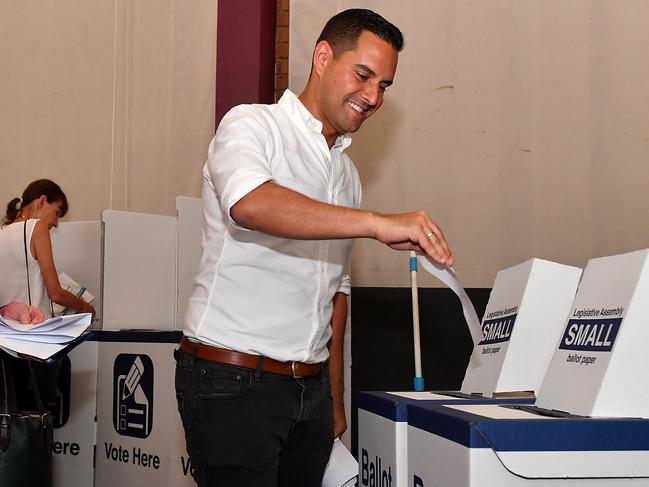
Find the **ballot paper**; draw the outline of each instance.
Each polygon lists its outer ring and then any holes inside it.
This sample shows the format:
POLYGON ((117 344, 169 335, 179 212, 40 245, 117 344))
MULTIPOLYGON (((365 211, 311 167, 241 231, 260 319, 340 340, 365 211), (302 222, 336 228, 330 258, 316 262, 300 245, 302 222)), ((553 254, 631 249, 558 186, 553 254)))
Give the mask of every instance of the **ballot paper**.
POLYGON ((341 441, 337 437, 334 441, 330 458, 325 471, 323 480, 322 487, 352 487, 357 485, 358 467, 358 463, 352 455, 346 448, 341 441))
POLYGON ((483 338, 483 334, 481 328, 481 324, 474 307, 452 268, 436 263, 425 257, 419 255, 418 260, 420 265, 435 277, 445 284, 457 295, 461 302, 465 319, 474 344, 477 345, 483 338))
POLYGON ((0 316, 0 348, 4 349, 9 352, 24 354, 43 359, 47 359, 64 348, 71 342, 80 336, 91 325, 92 317, 89 313, 61 316, 49 319, 39 324, 23 324, 0 316))

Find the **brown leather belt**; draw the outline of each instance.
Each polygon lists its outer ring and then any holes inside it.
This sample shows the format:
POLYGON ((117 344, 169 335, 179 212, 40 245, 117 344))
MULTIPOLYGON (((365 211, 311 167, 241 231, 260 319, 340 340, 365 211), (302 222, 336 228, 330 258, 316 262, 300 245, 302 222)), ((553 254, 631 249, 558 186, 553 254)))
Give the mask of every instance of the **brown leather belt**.
MULTIPOLYGON (((255 355, 210 346, 205 344, 193 342, 186 337, 182 337, 180 347, 184 353, 194 356, 198 359, 241 367, 256 370, 262 357, 255 355)), ((323 367, 322 363, 313 364, 300 362, 282 362, 264 356, 261 370, 271 373, 295 377, 309 377, 317 375, 322 371, 323 367)))

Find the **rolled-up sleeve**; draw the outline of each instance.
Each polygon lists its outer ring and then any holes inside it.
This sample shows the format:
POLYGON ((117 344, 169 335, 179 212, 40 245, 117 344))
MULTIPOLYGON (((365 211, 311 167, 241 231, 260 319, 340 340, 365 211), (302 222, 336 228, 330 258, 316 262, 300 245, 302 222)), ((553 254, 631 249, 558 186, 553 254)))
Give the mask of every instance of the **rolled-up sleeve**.
POLYGON ((243 230, 249 230, 235 223, 230 214, 231 208, 244 196, 262 184, 273 179, 270 168, 268 139, 262 121, 248 110, 247 106, 239 106, 231 110, 221 121, 217 133, 209 147, 208 158, 205 169, 205 174, 215 192, 221 207, 227 214, 230 222, 236 227, 243 230))
POLYGON ((341 282, 336 292, 341 293, 343 293, 347 295, 350 295, 351 291, 351 278, 349 274, 345 274, 342 278, 341 282))

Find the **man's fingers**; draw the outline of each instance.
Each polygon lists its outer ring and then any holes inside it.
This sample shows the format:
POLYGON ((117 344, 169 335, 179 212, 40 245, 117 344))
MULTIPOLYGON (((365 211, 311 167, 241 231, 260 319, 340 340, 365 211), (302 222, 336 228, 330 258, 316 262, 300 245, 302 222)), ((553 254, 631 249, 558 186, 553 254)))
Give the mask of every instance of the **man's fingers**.
POLYGON ((437 225, 431 221, 424 228, 427 238, 435 249, 435 255, 431 255, 431 257, 441 264, 452 265, 453 259, 451 252, 446 239, 444 235, 437 225))
POLYGON ((419 244, 428 256, 437 262, 444 265, 452 265, 453 260, 444 237, 438 229, 436 233, 431 229, 426 232, 424 238, 419 240, 419 244))
POLYGON ((427 256, 431 258, 435 261, 441 264, 445 264, 446 260, 443 254, 438 247, 431 242, 431 238, 425 236, 425 239, 420 240, 419 245, 427 256))

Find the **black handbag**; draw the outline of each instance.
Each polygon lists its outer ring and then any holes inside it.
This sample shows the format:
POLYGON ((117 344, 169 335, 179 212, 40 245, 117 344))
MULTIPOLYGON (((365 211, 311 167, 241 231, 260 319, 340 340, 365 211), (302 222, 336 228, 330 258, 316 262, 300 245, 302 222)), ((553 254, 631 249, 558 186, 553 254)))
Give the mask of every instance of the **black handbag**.
POLYGON ((28 360, 38 411, 17 411, 15 404, 15 395, 11 374, 6 370, 4 358, 0 356, 0 364, 2 384, 0 388, 0 452, 0 486, 13 487, 52 487, 52 479, 53 416, 50 412, 45 411, 31 363, 28 360))

